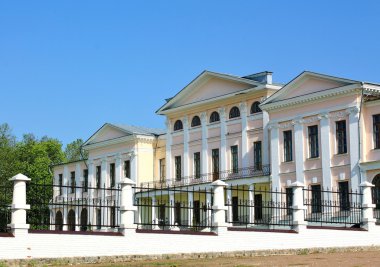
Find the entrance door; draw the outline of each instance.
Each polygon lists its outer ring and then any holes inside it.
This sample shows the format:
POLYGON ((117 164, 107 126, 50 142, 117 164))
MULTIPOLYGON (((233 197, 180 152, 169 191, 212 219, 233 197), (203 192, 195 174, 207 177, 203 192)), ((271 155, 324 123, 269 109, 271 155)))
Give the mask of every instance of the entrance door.
POLYGON ((200 202, 198 201, 194 201, 193 210, 193 223, 196 225, 200 224, 200 202))
POLYGON ((239 222, 239 208, 238 197, 232 197, 232 212, 233 222, 239 222))
POLYGON ((68 214, 68 231, 75 231, 75 212, 72 210, 70 210, 68 214))
POLYGON ((349 186, 347 181, 343 182, 339 182, 339 196, 340 208, 342 211, 346 211, 350 209, 349 196, 349 186))
POLYGON ((87 229, 87 228, 88 222, 87 224, 88 218, 87 209, 85 208, 83 208, 81 212, 81 231, 86 231, 87 229))
POLYGON ((264 219, 263 218, 263 204, 262 195, 260 194, 255 194, 254 197, 254 215, 255 221, 264 219))
POLYGON ((64 230, 63 229, 63 217, 61 211, 57 211, 55 219, 55 230, 60 231, 64 230))

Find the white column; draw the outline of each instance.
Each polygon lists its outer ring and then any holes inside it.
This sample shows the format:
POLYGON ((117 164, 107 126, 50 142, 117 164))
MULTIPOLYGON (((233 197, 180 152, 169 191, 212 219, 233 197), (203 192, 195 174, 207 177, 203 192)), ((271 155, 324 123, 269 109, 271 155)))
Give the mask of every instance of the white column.
POLYGON ((279 129, 277 124, 273 124, 268 127, 270 129, 271 139, 270 145, 271 147, 270 153, 271 159, 271 172, 272 190, 280 190, 281 188, 280 184, 279 171, 280 158, 279 149, 279 129))
POLYGON ((75 190, 77 199, 78 197, 79 199, 81 192, 82 194, 80 187, 84 186, 83 185, 82 180, 83 182, 83 176, 80 164, 78 163, 76 164, 75 175, 75 184, 76 188, 75 190))
POLYGON ((189 169, 189 125, 187 116, 186 115, 183 119, 183 128, 184 136, 183 138, 184 142, 183 149, 184 147, 183 154, 183 175, 185 179, 189 177, 190 176, 189 169))
MULTIPOLYGON (((89 201, 92 201, 94 192, 93 191, 95 190, 90 188, 95 187, 96 187, 96 184, 94 180, 94 164, 92 160, 89 160, 88 163, 88 184, 89 182, 88 197, 89 201)), ((90 225, 91 223, 91 228, 93 229, 95 221, 94 216, 94 207, 89 207, 88 209, 89 219, 88 217, 89 223, 90 225)))
POLYGON ((138 175, 138 152, 136 147, 136 152, 133 152, 130 158, 131 172, 131 180, 138 184, 140 183, 138 175))
POLYGON ((269 131, 268 127, 269 119, 269 114, 265 111, 263 111, 263 140, 262 155, 263 165, 267 165, 270 164, 269 159, 269 149, 270 151, 269 144, 269 131))
POLYGON ((167 127, 166 134, 166 160, 165 158, 166 164, 166 178, 167 180, 171 180, 173 178, 172 175, 172 163, 171 147, 172 143, 171 124, 170 120, 167 117, 166 124, 166 129, 167 127))
POLYGON ((249 212, 248 210, 249 216, 249 223, 254 223, 254 217, 255 219, 254 210, 254 195, 255 185, 253 184, 252 183, 249 187, 249 212))
POLYGON ((244 168, 248 167, 249 163, 248 158, 248 136, 247 132, 248 128, 247 115, 247 104, 246 102, 242 102, 240 103, 241 123, 242 127, 241 154, 242 162, 241 167, 244 168))
POLYGON ((303 133, 303 120, 301 119, 297 119, 293 121, 294 125, 294 140, 293 145, 295 152, 296 177, 296 180, 301 183, 304 183, 304 149, 303 140, 304 142, 303 133))
POLYGON ((331 156, 330 147, 330 122, 329 115, 327 114, 322 114, 318 117, 320 118, 321 138, 321 154, 322 170, 322 174, 323 186, 325 189, 327 188, 331 190, 332 188, 331 170, 330 167, 331 156))
MULTIPOLYGON (((158 225, 158 222, 156 214, 156 197, 154 196, 150 197, 152 198, 152 219, 151 217, 152 222, 153 226, 152 224, 152 230, 157 229, 158 225)), ((144 221, 146 222, 145 219, 144 221)))
POLYGON ((115 184, 116 184, 120 183, 122 176, 122 164, 121 155, 119 154, 117 154, 115 158, 115 184))
MULTIPOLYGON (((102 190, 99 190, 98 194, 101 198, 104 201, 105 192, 103 190, 108 186, 107 179, 107 162, 106 158, 103 158, 101 162, 101 178, 100 187, 104 189, 102 190)), ((103 230, 105 229, 104 225, 108 224, 108 212, 107 208, 103 207, 101 209, 101 230, 103 230)))
MULTIPOLYGON (((130 179, 126 178, 125 178, 120 181, 121 188, 121 194, 120 213, 121 211, 120 220, 120 229, 122 229, 124 233, 125 234, 128 229, 131 229, 131 231, 135 231, 136 227, 134 223, 134 219, 135 213, 137 209, 136 208, 133 204, 133 191, 132 186, 136 184, 130 179)), ((104 216, 103 213, 102 216, 104 216)))
POLYGON ((64 166, 63 175, 63 186, 64 184, 63 191, 63 196, 66 197, 67 197, 69 190, 68 192, 69 180, 69 175, 68 166, 66 165, 64 166))
POLYGON ((193 224, 193 203, 194 199, 193 192, 190 191, 188 194, 188 208, 189 206, 188 211, 188 225, 191 227, 193 224))
POLYGON ((231 187, 233 186, 228 186, 227 189, 227 194, 226 194, 228 206, 227 211, 227 221, 228 223, 232 223, 232 218, 233 220, 232 215, 232 192, 231 187))
POLYGON ((359 114, 358 115, 359 110, 356 106, 347 110, 349 114, 349 133, 350 155, 351 177, 351 189, 354 191, 359 190, 359 185, 362 181, 359 181, 359 136, 358 132, 359 114))
POLYGON ((214 204, 212 208, 213 208, 214 216, 214 224, 217 228, 218 234, 227 230, 227 224, 225 220, 225 211, 226 209, 225 204, 224 193, 224 189, 227 185, 226 183, 220 180, 216 180, 218 181, 215 181, 211 184, 214 188, 214 204))
POLYGON ((174 228, 174 222, 175 210, 174 206, 175 208, 175 202, 174 193, 169 195, 169 224, 171 228, 174 228))
POLYGON ((302 231, 306 229, 306 223, 304 219, 304 212, 305 208, 303 202, 303 192, 304 184, 297 181, 290 185, 293 189, 293 206, 292 204, 293 212, 293 222, 294 226, 298 232, 302 231))
POLYGON ((208 138, 207 119, 207 114, 206 112, 202 112, 201 116, 202 134, 202 144, 201 163, 201 172, 202 174, 206 174, 209 173, 208 162, 208 143, 207 138, 208 138))
MULTIPOLYGON (((372 230, 376 227, 375 224, 376 220, 374 219, 373 210, 374 209, 376 205, 372 203, 372 189, 374 185, 366 181, 365 181, 360 184, 363 196, 362 197, 362 203, 363 211, 362 209, 363 215, 363 227, 368 230, 372 230)), ((354 212, 360 212, 360 210, 358 210, 354 212)))
POLYGON ((207 209, 207 226, 210 226, 211 228, 211 224, 212 220, 211 221, 212 215, 212 210, 211 208, 212 206, 211 193, 207 193, 206 196, 206 204, 205 202, 207 209))
POLYGON ((220 171, 224 171, 227 170, 226 154, 227 150, 227 142, 226 137, 227 133, 226 118, 225 108, 221 108, 219 109, 220 119, 220 131, 221 129, 220 136, 221 141, 220 148, 220 171))
POLYGON ((101 177, 100 182, 101 188, 106 187, 107 185, 107 162, 105 158, 103 158, 101 162, 101 177))

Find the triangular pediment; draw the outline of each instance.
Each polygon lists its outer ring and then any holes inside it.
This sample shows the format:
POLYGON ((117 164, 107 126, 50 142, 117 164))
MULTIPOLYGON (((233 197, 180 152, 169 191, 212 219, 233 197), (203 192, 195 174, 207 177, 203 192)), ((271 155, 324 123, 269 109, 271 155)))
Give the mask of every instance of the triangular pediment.
POLYGON ((88 145, 103 142, 110 140, 112 140, 123 137, 133 134, 129 132, 113 125, 108 123, 106 123, 85 142, 84 145, 88 145))
POLYGON ((278 102, 285 100, 294 99, 300 97, 306 97, 309 95, 326 91, 326 93, 331 90, 343 87, 349 85, 357 83, 357 81, 330 76, 311 72, 305 71, 283 87, 283 88, 268 98, 262 105, 278 102))
POLYGON ((215 98, 232 94, 262 85, 255 81, 235 76, 205 71, 196 78, 176 95, 172 98, 168 100, 169 101, 156 112, 159 114, 164 111, 183 106, 204 101, 211 100, 215 98))

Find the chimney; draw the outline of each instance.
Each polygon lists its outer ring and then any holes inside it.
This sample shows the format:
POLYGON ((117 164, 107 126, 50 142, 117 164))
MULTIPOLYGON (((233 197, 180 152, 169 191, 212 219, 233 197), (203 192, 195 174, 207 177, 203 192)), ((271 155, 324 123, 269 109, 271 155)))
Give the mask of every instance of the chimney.
POLYGON ((272 76, 273 72, 265 71, 263 72, 261 72, 245 76, 241 77, 243 78, 253 80, 257 82, 263 83, 266 84, 272 84, 272 76))

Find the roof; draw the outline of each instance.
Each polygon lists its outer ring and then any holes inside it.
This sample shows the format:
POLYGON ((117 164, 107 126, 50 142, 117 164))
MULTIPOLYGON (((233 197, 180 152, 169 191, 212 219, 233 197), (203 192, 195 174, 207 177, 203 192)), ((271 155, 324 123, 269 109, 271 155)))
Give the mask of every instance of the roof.
POLYGON ((161 135, 165 133, 166 132, 164 129, 152 128, 145 127, 139 126, 130 125, 126 124, 114 124, 108 123, 108 124, 122 129, 126 131, 130 132, 134 134, 147 135, 161 135))

